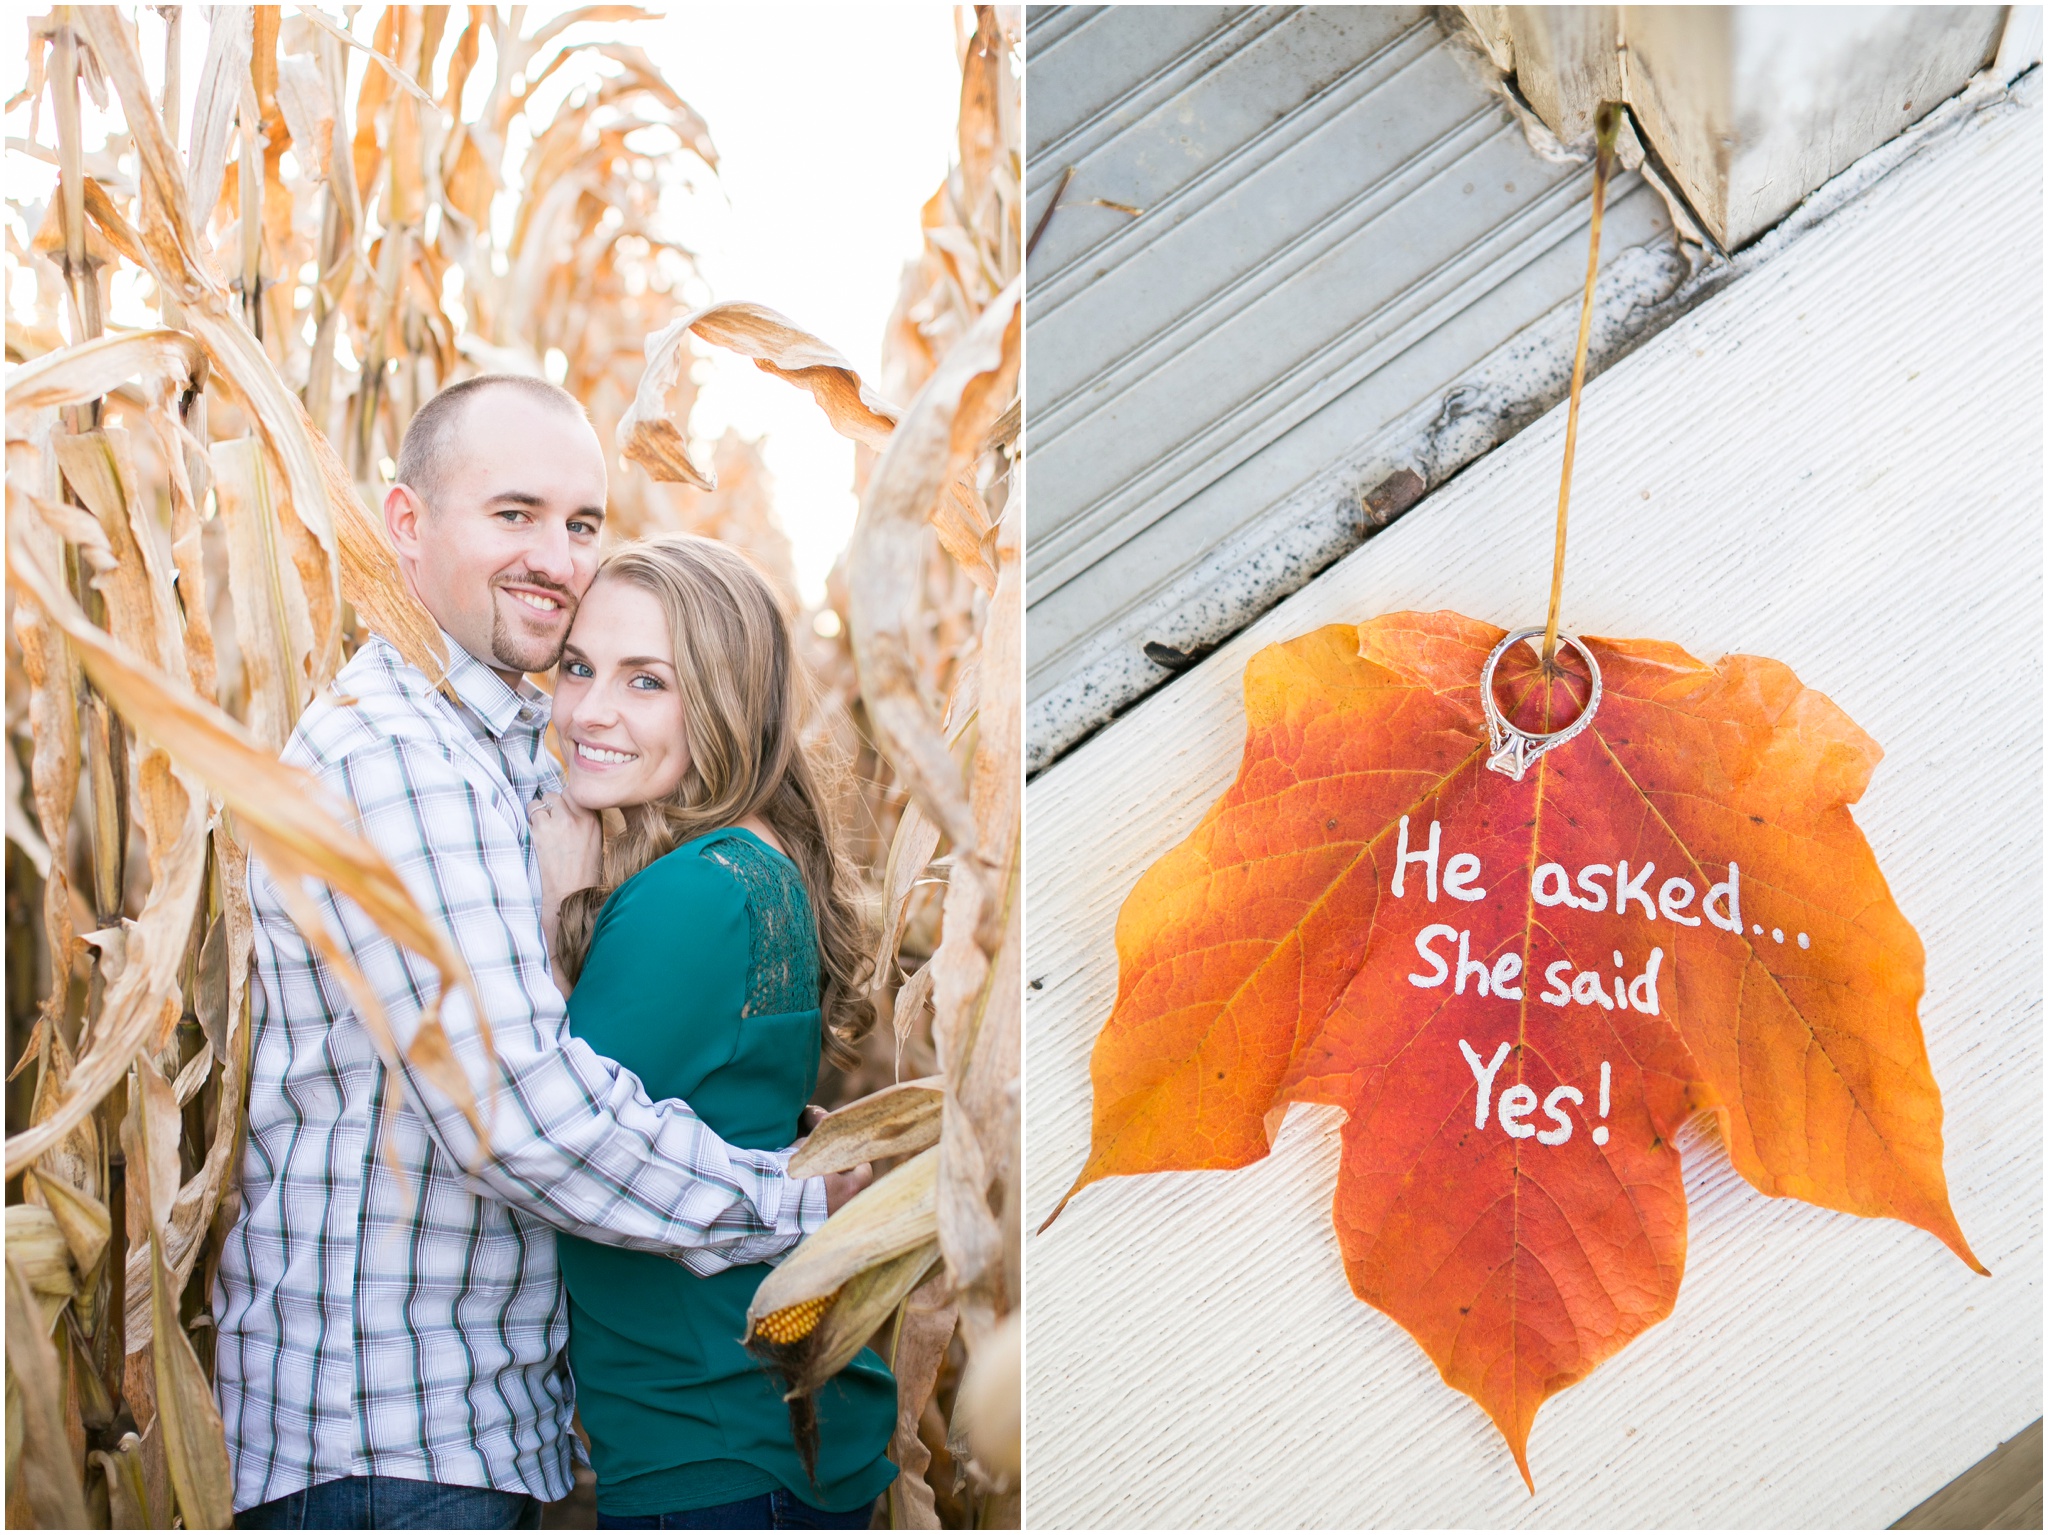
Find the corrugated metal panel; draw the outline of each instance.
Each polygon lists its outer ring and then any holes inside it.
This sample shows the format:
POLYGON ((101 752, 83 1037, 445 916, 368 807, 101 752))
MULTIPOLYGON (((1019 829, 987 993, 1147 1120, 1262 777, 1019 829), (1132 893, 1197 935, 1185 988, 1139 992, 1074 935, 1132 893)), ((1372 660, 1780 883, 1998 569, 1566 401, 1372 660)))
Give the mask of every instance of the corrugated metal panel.
MULTIPOLYGON (((1525 333, 1574 297, 1582 281, 1590 170, 1538 157, 1512 117, 1421 7, 1060 7, 1029 12, 1029 196, 1035 221, 1072 165, 1074 174, 1030 261, 1026 386, 1032 485, 1027 531, 1032 766, 1037 767, 1169 674, 1143 647, 1197 648, 1239 627, 1364 536, 1359 496, 1402 468, 1431 485, 1550 402, 1570 340, 1525 333), (1142 209, 1135 218, 1095 198, 1142 209)), ((1686 273, 1660 202, 1634 177, 1622 178, 1611 199, 1606 249, 1625 277, 1625 313, 1651 305, 1686 273)))

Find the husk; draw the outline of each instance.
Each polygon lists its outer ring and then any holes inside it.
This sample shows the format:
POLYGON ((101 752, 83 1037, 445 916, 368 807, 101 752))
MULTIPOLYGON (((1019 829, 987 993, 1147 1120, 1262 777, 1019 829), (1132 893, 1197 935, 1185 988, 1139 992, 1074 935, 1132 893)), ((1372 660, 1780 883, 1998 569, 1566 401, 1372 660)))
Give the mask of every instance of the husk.
POLYGON ((938 1141, 940 1112, 944 1101, 943 1078, 931 1077, 891 1085, 841 1108, 822 1121, 788 1164, 789 1176, 805 1178, 848 1169, 861 1163, 918 1152, 938 1141))
POLYGON ((939 1152, 933 1147, 885 1175, 838 1210, 787 1259, 764 1278, 748 1308, 749 1335, 760 1318, 813 1298, 831 1294, 862 1270, 912 1250, 935 1235, 937 1218, 935 1202, 939 1152))

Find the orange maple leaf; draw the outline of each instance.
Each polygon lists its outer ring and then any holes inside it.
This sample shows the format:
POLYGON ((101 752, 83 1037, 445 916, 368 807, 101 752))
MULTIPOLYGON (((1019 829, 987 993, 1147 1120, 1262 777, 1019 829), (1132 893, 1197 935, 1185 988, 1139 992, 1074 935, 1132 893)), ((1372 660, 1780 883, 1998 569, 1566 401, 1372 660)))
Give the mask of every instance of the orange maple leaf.
MULTIPOLYGON (((1832 703, 1774 660, 1732 655, 1710 668, 1667 642, 1591 639, 1605 691, 1589 729, 1539 759, 1520 782, 1492 771, 1477 679, 1502 630, 1452 613, 1404 613, 1319 631, 1257 653, 1246 668, 1247 741, 1239 777, 1188 838, 1142 876, 1118 915, 1119 996, 1093 1051, 1094 1143, 1073 1191, 1110 1175, 1245 1165, 1264 1157, 1289 1103, 1327 1103, 1347 1111, 1333 1221, 1353 1292, 1406 1327, 1452 1384, 1492 1416, 1533 1492, 1525 1445, 1538 1407, 1671 1312, 1684 1268, 1687 1212, 1674 1134, 1693 1112, 1712 1109, 1735 1167, 1763 1193, 1923 1227, 1981 1274, 1950 1208, 1942 1165, 1941 1106, 1917 1019, 1924 955, 1846 807, 1860 796, 1882 751, 1832 703)), ((1495 698, 1521 728, 1546 732, 1579 715, 1589 684, 1568 667, 1547 681, 1530 646, 1502 657, 1495 698)))

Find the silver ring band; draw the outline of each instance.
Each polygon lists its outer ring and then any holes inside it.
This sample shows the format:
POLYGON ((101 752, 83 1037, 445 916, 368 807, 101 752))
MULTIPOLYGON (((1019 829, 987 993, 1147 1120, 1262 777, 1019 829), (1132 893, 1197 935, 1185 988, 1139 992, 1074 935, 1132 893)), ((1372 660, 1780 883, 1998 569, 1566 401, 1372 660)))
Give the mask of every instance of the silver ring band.
POLYGON ((1603 687, 1599 665, 1588 648, 1573 636, 1559 632, 1558 640, 1574 649, 1586 663, 1592 683, 1591 694, 1578 716, 1566 727, 1543 735, 1522 730, 1504 717, 1494 698, 1493 681, 1499 660, 1515 644, 1546 633, 1542 626, 1509 632, 1494 648, 1483 667, 1480 682, 1481 698, 1488 729, 1490 753, 1485 766, 1519 782, 1531 764, 1543 754, 1567 743, 1590 724, 1601 700, 1603 687))

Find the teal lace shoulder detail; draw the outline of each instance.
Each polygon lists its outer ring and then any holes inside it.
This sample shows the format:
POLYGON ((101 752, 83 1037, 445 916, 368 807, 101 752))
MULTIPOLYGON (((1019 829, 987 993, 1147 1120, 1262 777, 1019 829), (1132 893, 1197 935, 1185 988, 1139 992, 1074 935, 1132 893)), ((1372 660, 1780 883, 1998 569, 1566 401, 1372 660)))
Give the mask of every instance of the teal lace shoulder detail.
POLYGON ((747 904, 751 931, 751 952, 744 1017, 764 1016, 811 1011, 820 1006, 821 988, 815 924, 803 880, 792 863, 747 835, 721 836, 699 848, 699 856, 727 868, 740 886, 747 904))

